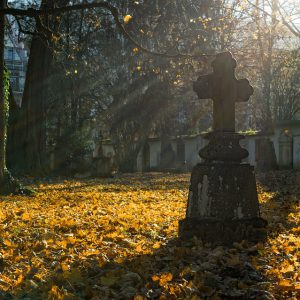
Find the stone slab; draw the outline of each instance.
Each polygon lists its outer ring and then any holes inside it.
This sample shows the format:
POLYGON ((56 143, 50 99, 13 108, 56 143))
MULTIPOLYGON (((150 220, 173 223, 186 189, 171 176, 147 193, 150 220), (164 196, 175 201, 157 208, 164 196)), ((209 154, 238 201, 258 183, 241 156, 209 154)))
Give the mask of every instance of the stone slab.
POLYGON ((219 220, 196 218, 187 218, 179 222, 179 237, 183 239, 187 239, 192 238, 195 236, 202 239, 203 241, 212 243, 218 245, 229 245, 235 242, 240 242, 243 240, 245 240, 256 243, 265 240, 267 236, 266 225, 267 227, 267 221, 259 217, 257 218, 238 220, 219 220))
POLYGON ((186 217, 214 218, 228 220, 236 219, 253 218, 260 216, 254 171, 254 168, 248 164, 209 163, 198 163, 193 169, 191 177, 188 204, 186 217))
POLYGON ((207 162, 220 161, 225 162, 236 163, 241 163, 242 160, 248 157, 248 151, 240 146, 239 141, 245 138, 244 135, 236 134, 238 133, 220 132, 214 131, 206 134, 204 138, 209 139, 209 143, 204 148, 200 150, 199 155, 207 162))
POLYGON ((263 239, 266 235, 265 229, 267 222, 260 217, 260 213, 255 179, 254 168, 248 164, 228 163, 200 163, 194 167, 191 177, 188 204, 186 214, 186 219, 180 221, 179 228, 179 233, 180 237, 185 238, 196 236, 201 238, 206 241, 220 243, 228 243, 245 239, 256 241, 263 239))

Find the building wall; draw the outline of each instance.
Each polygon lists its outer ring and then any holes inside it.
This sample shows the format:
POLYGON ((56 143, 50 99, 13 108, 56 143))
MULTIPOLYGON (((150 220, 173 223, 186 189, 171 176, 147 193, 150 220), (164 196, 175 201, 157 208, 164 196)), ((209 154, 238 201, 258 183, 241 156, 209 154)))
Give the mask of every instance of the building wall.
POLYGON ((269 138, 268 136, 250 135, 246 135, 244 139, 240 141, 240 145, 247 150, 249 154, 247 158, 243 160, 243 162, 248 163, 253 166, 256 167, 257 165, 257 160, 256 162, 257 157, 256 150, 256 144, 258 140, 263 139, 269 138))
MULTIPOLYGON (((200 135, 193 137, 184 137, 181 139, 184 143, 185 147, 185 170, 190 170, 198 163, 202 161, 199 155, 199 151, 209 142, 200 135)), ((249 156, 242 162, 248 163, 255 167, 257 166, 256 158, 257 160, 256 146, 257 140, 264 139, 271 139, 271 136, 249 135, 244 139, 240 141, 242 147, 248 150, 249 156)), ((161 141, 157 140, 153 141, 149 140, 150 150, 150 168, 160 170, 161 141)), ((171 143, 173 151, 177 154, 177 139, 172 139, 171 143)), ((137 159, 140 160, 141 156, 137 159)), ((299 146, 299 152, 300 150, 300 144, 299 146)))
POLYGON ((249 137, 245 140, 247 140, 247 145, 246 149, 248 150, 249 154, 248 158, 246 160, 249 164, 255 167, 256 165, 256 153, 255 155, 256 146, 255 141, 256 143, 256 139, 251 137, 249 137))
POLYGON ((158 169, 160 165, 161 146, 161 141, 159 140, 155 141, 149 141, 150 151, 150 169, 158 169))
POLYGON ((293 138, 293 168, 296 169, 300 169, 300 135, 295 135, 293 138))
POLYGON ((28 57, 28 53, 23 44, 14 42, 13 40, 8 38, 5 43, 4 56, 5 64, 10 72, 10 80, 13 93, 17 104, 21 105, 21 98, 24 90, 26 73, 28 57))
POLYGON ((200 149, 204 146, 205 142, 205 141, 202 137, 198 136, 194 138, 189 138, 184 140, 185 144, 185 157, 187 168, 187 169, 191 169, 194 166, 201 161, 201 159, 198 153, 200 149))
MULTIPOLYGON (((183 171, 190 171, 197 163, 201 162, 201 158, 199 156, 199 151, 209 142, 200 135, 192 137, 182 137, 180 140, 176 138, 171 139, 172 150, 177 154, 177 143, 184 143, 184 156, 185 160, 184 165, 182 159, 177 158, 181 161, 176 161, 173 168, 183 171)), ((276 136, 248 135, 240 143, 242 147, 248 150, 249 154, 248 158, 243 161, 255 167, 258 166, 256 159, 259 159, 261 163, 261 157, 258 157, 259 153, 256 153, 258 140, 276 140, 276 136)), ((149 163, 147 170, 161 170, 161 141, 158 139, 148 139, 149 149, 149 153, 147 155, 147 159, 149 163)), ((102 144, 103 154, 106 157, 111 157, 115 155, 113 147, 109 142, 102 144)), ((296 137, 297 145, 294 156, 298 158, 294 163, 294 167, 300 168, 300 134, 296 137)), ((142 148, 137 156, 137 171, 142 172, 144 167, 143 163, 145 159, 142 148)), ((277 146, 275 142, 275 151, 277 146)), ((278 161, 278 154, 277 156, 277 163, 278 161)))
POLYGON ((137 172, 143 172, 143 153, 142 149, 141 149, 138 154, 137 158, 136 169, 137 172))
MULTIPOLYGON (((300 120, 291 120, 289 121, 284 121, 280 123, 276 126, 272 140, 273 140, 276 154, 279 165, 281 162, 279 161, 280 153, 282 153, 281 147, 285 147, 288 145, 283 145, 280 141, 283 134, 290 135, 291 139, 292 154, 291 161, 292 159, 291 166, 292 168, 296 169, 300 169, 300 140, 299 142, 300 136, 300 120)), ((284 167, 286 166, 281 166, 284 167)))
POLYGON ((10 71, 10 78, 12 86, 13 91, 20 92, 22 92, 24 88, 25 83, 26 61, 25 62, 23 57, 22 59, 20 56, 24 56, 26 55, 26 51, 24 49, 20 48, 18 49, 12 46, 7 46, 5 49, 4 54, 5 62, 7 67, 10 71))

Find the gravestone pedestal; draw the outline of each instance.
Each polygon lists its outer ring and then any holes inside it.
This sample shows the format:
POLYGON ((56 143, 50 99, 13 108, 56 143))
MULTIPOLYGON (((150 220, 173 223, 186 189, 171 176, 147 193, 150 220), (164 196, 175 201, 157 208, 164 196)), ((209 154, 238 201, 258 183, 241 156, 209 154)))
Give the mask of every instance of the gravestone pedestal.
POLYGON ((255 178, 253 167, 248 164, 230 163, 219 163, 201 163, 195 166, 192 172, 186 219, 180 221, 179 226, 179 235, 184 238, 190 238, 194 236, 200 237, 205 241, 226 244, 237 241, 248 240, 255 242, 262 240, 265 236, 265 231, 266 221, 260 217, 255 178))
POLYGON ((248 151, 240 146, 239 141, 245 137, 235 132, 235 102, 247 101, 253 93, 253 89, 247 79, 236 80, 235 73, 236 62, 228 52, 218 54, 212 63, 213 73, 204 76, 200 76, 194 84, 194 90, 200 99, 209 98, 213 100, 214 120, 213 131, 205 136, 209 141, 208 145, 200 150, 199 154, 205 161, 195 166, 192 172, 186 218, 179 223, 179 237, 186 238, 196 236, 205 241, 220 244, 227 244, 244 240, 256 242, 265 239, 266 235, 265 229, 267 222, 260 217, 259 206, 254 171, 252 166, 241 161, 248 156, 248 151))

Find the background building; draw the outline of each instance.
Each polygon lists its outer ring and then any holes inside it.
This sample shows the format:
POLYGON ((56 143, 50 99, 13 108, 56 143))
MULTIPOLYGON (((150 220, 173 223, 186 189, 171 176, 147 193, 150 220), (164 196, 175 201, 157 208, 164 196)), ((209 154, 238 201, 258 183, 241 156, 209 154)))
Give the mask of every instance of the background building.
MULTIPOLYGON (((29 53, 27 48, 22 40, 24 38, 22 34, 19 33, 19 29, 17 24, 12 16, 7 16, 7 20, 10 25, 8 31, 6 35, 5 43, 4 56, 5 63, 10 72, 10 79, 11 85, 15 100, 20 106, 25 83, 25 78, 28 59, 29 53)), ((28 0, 20 0, 16 1, 7 1, 12 7, 21 8, 26 8, 28 4, 28 0)))
POLYGON ((10 37, 6 42, 5 46, 4 55, 5 63, 10 72, 10 79, 12 90, 14 94, 15 99, 18 105, 22 104, 21 103, 22 95, 24 89, 25 81, 26 70, 28 58, 28 52, 25 48, 23 43, 15 43, 10 37))

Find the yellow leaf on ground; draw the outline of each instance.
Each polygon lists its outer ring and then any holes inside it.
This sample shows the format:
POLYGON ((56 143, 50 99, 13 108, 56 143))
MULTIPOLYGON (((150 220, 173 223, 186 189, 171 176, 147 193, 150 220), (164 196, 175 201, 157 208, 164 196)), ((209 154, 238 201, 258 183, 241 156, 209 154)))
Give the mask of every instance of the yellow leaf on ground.
POLYGON ((292 272, 294 271, 294 266, 291 264, 285 264, 284 267, 282 267, 280 271, 283 273, 292 272))
POLYGON ((58 286, 54 285, 53 285, 48 293, 48 300, 63 300, 64 298, 64 293, 60 290, 58 286))
POLYGON ((137 245, 138 246, 134 249, 138 252, 143 252, 143 246, 141 244, 137 245))
POLYGON ((5 244, 7 247, 11 247, 12 248, 16 246, 11 242, 11 241, 7 239, 3 239, 4 246, 5 244))
POLYGON ((23 275, 19 275, 18 279, 16 280, 15 285, 19 285, 23 282, 24 278, 24 276, 23 275))
POLYGON ((75 238, 71 236, 67 238, 67 243, 72 245, 76 243, 76 238, 75 238))
POLYGON ((155 249, 156 249, 160 248, 161 244, 158 242, 155 243, 155 245, 154 243, 152 247, 155 249))
POLYGON ((173 277, 172 273, 164 273, 160 275, 153 275, 152 278, 153 281, 159 281, 159 283, 161 286, 165 286, 168 282, 172 281, 173 277))
POLYGON ((284 279, 280 281, 278 285, 280 288, 285 289, 293 289, 293 285, 292 284, 289 280, 285 279, 284 279))
POLYGON ((32 219, 30 215, 30 213, 29 215, 26 211, 24 214, 23 212, 21 219, 24 221, 28 221, 32 219))

